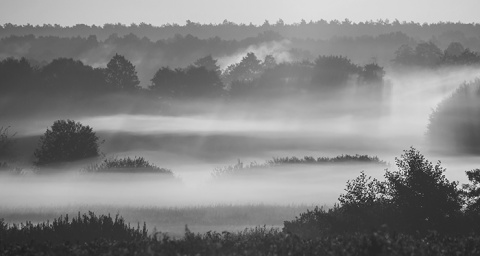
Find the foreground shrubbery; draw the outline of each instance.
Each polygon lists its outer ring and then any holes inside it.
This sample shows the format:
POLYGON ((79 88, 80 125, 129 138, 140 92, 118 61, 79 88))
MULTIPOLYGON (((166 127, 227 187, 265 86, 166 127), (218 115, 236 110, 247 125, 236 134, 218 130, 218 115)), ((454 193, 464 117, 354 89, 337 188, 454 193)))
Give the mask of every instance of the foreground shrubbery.
POLYGON ((216 178, 232 175, 240 175, 249 172, 289 165, 300 164, 318 165, 333 164, 344 164, 367 163, 383 165, 387 166, 387 163, 376 156, 360 155, 349 155, 347 154, 334 157, 320 157, 316 158, 311 156, 304 156, 303 158, 293 157, 276 157, 263 163, 252 162, 249 164, 245 164, 239 160, 236 164, 214 169, 211 175, 216 178))
POLYGON ((478 211, 480 170, 475 170, 467 172, 469 178, 473 183, 469 185, 464 185, 464 189, 459 188, 458 182, 450 182, 444 175, 445 169, 441 167, 440 162, 433 166, 417 149, 411 148, 400 157, 395 159, 398 170, 385 172, 385 180, 381 181, 368 177, 362 172, 360 176, 353 180, 347 182, 346 193, 339 197, 340 204, 329 210, 318 208, 302 214, 294 220, 285 222, 284 231, 297 234, 303 237, 314 237, 352 232, 363 232, 387 225, 390 229, 404 233, 426 233, 433 229, 441 233, 456 234, 463 234, 471 232, 480 232, 480 216, 478 211))
POLYGON ((61 218, 50 224, 29 225, 8 227, 4 224, 0 225, 1 234, 0 245, 0 254, 5 255, 370 255, 477 255, 480 251, 480 236, 444 236, 437 233, 430 233, 424 236, 392 233, 380 230, 371 232, 326 236, 313 239, 305 239, 276 230, 263 227, 233 233, 227 232, 208 232, 204 234, 195 234, 186 229, 185 236, 180 239, 172 239, 166 235, 158 234, 148 236, 145 229, 131 229, 122 222, 107 216, 96 217, 93 213, 69 221, 65 218, 61 218))
MULTIPOLYGON (((97 217, 93 213, 85 214, 69 221, 68 217, 56 219, 51 223, 15 225, 10 226, 0 221, 0 254, 5 255, 156 255, 478 255, 480 251, 480 223, 479 219, 480 169, 466 172, 471 183, 460 188, 457 182, 450 182, 444 175, 445 170, 440 166, 440 162, 433 166, 417 149, 411 148, 395 160, 398 170, 391 171, 387 170, 383 181, 370 178, 363 172, 357 178, 347 182, 346 193, 339 196, 340 204, 331 209, 316 208, 302 214, 294 220, 285 222, 283 231, 261 227, 234 233, 226 232, 208 232, 204 234, 195 234, 186 229, 185 236, 179 240, 160 233, 147 234, 146 227, 134 229, 125 224, 122 218, 106 216, 97 217)), ((239 163, 239 169, 244 167, 239 163)))
POLYGON ((109 215, 96 216, 92 211, 87 214, 82 214, 78 213, 78 216, 70 219, 68 215, 54 219, 52 223, 48 222, 44 223, 34 224, 30 222, 18 225, 8 225, 0 218, 0 243, 4 246, 11 244, 16 244, 35 243, 39 244, 49 242, 47 243, 59 244, 67 242, 76 243, 81 243, 90 242, 101 239, 116 241, 136 241, 148 238, 145 223, 142 230, 138 224, 137 229, 130 227, 130 224, 126 224, 123 218, 117 215, 113 218, 109 215))

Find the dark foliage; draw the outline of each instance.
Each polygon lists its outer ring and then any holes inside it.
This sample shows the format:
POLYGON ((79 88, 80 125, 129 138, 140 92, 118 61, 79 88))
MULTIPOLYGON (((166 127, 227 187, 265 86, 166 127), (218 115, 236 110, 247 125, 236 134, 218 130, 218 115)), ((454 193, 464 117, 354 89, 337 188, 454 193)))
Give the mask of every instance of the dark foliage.
POLYGON ((249 52, 239 63, 233 64, 227 67, 223 75, 223 79, 227 85, 234 81, 251 81, 259 77, 263 71, 262 63, 253 52, 249 52))
POLYGON ((318 89, 324 89, 337 90, 342 87, 346 85, 349 80, 354 75, 359 73, 361 69, 356 65, 352 63, 350 59, 342 56, 320 56, 315 60, 314 73, 312 80, 312 84, 318 89))
POLYGON ((309 87, 313 73, 313 64, 309 62, 295 62, 274 64, 273 61, 267 58, 262 64, 264 67, 262 73, 257 79, 244 81, 234 80, 230 85, 229 95, 235 98, 246 98, 254 96, 265 97, 300 95, 304 94, 309 88, 309 87))
POLYGON ((105 159, 99 164, 95 164, 86 168, 85 171, 89 172, 106 173, 152 173, 165 174, 173 177, 173 173, 169 170, 164 168, 160 168, 150 163, 142 157, 136 157, 132 158, 128 157, 122 158, 109 158, 105 159))
POLYGON ((39 80, 41 84, 37 90, 50 95, 55 94, 59 94, 63 96, 72 94, 78 97, 79 95, 84 94, 90 95, 97 93, 105 93, 106 89, 103 72, 101 69, 95 69, 88 65, 84 65, 81 61, 63 58, 53 60, 39 70, 39 80))
POLYGON ((472 154, 480 154, 480 79, 475 81, 461 86, 449 97, 443 100, 432 113, 430 116, 426 136, 432 149, 436 151, 469 153, 472 154))
POLYGON ((469 48, 465 48, 460 42, 451 42, 447 48, 442 52, 436 44, 430 41, 431 42, 422 42, 416 45, 414 50, 412 46, 405 44, 400 46, 395 53, 395 58, 393 61, 397 64, 405 66, 418 66, 434 68, 444 65, 480 65, 480 55, 476 52, 471 51, 469 48))
POLYGON ((172 99, 171 98, 177 99, 194 98, 216 98, 221 97, 224 93, 224 86, 217 71, 209 69, 203 66, 190 66, 184 69, 171 69, 168 67, 163 67, 158 70, 151 81, 153 83, 149 86, 150 91, 162 98, 172 99))
POLYGON ((59 120, 54 122, 51 128, 47 130, 43 136, 40 139, 38 147, 34 153, 36 160, 36 165, 41 166, 58 163, 69 162, 83 159, 95 157, 99 156, 99 139, 91 127, 82 125, 81 123, 70 120, 59 120))
POLYGON ((384 79, 385 73, 384 69, 376 63, 369 63, 371 64, 366 64, 362 69, 360 75, 361 79, 361 83, 362 82, 366 84, 382 84, 384 79))
POLYGON ((130 91, 135 90, 140 88, 138 86, 140 82, 138 78, 136 70, 134 65, 123 56, 116 53, 109 62, 105 71, 105 82, 110 86, 117 89, 122 90, 130 91))
POLYGON ((462 211, 463 203, 463 192, 458 187, 458 182, 450 182, 444 175, 445 170, 438 163, 434 167, 417 149, 411 148, 403 153, 400 158, 396 158, 396 164, 399 170, 393 171, 386 170, 384 182, 366 176, 363 171, 356 179, 348 181, 345 194, 340 195, 339 200, 340 204, 329 210, 318 208, 302 214, 293 221, 286 221, 284 231, 294 233, 304 237, 314 237, 332 234, 340 234, 348 232, 363 232, 386 225, 393 230, 408 233, 425 233, 430 230, 434 230, 444 233, 460 233, 476 231, 476 228, 467 224, 470 220, 469 213, 462 211))
POLYGON ((230 175, 240 175, 248 173, 253 173, 259 171, 287 165, 305 164, 314 165, 339 164, 369 163, 374 164, 386 165, 388 164, 377 157, 373 157, 366 155, 347 155, 349 154, 332 157, 320 157, 316 158, 311 156, 306 156, 302 158, 292 157, 275 157, 271 160, 269 160, 264 163, 251 162, 250 164, 245 164, 239 160, 236 164, 214 169, 212 176, 218 178, 230 175))
POLYGON ((397 171, 386 171, 385 176, 386 180, 383 184, 386 196, 395 209, 399 214, 399 220, 404 222, 405 228, 412 230, 424 230, 450 228, 449 226, 455 222, 460 213, 463 203, 461 196, 461 192, 458 188, 458 182, 451 182, 444 176, 445 169, 441 167, 440 162, 433 166, 420 152, 413 148, 404 152, 400 158, 396 158, 397 171))
POLYGON ((30 222, 18 225, 9 225, 0 218, 0 247, 4 247, 10 245, 18 245, 32 243, 38 246, 42 244, 46 245, 59 244, 79 244, 96 241, 100 239, 110 241, 139 241, 148 238, 145 222, 142 229, 139 224, 136 229, 130 227, 130 224, 125 223, 124 219, 117 214, 114 219, 109 215, 103 215, 97 216, 92 212, 81 215, 79 212, 77 217, 70 219, 68 215, 54 219, 52 223, 48 222, 34 224, 30 222))
POLYGON ((284 157, 274 158, 268 162, 275 165, 282 164, 296 164, 301 163, 310 164, 308 163, 316 164, 339 163, 372 163, 377 164, 386 165, 385 161, 381 160, 376 156, 361 155, 357 154, 355 155, 351 155, 345 154, 347 155, 341 155, 334 157, 321 157, 315 158, 311 156, 305 156, 304 158, 290 157, 284 157))
POLYGON ((0 163, 2 160, 6 160, 12 156, 12 147, 14 143, 14 138, 16 134, 17 133, 9 134, 9 128, 11 127, 2 127, 4 126, 0 127, 0 163))
POLYGON ((128 228, 121 221, 115 222, 112 218, 103 216, 94 218, 84 215, 84 219, 77 220, 82 226, 68 222, 61 218, 60 229, 53 229, 51 225, 43 224, 12 228, 1 222, 2 237, 0 244, 0 254, 5 255, 142 255, 353 255, 477 255, 480 250, 480 238, 476 236, 446 236, 433 232, 424 236, 393 233, 383 230, 318 237, 314 239, 305 239, 294 235, 263 227, 259 227, 239 232, 208 232, 204 234, 195 234, 186 229, 184 238, 175 239, 163 234, 146 235, 146 230, 128 228), (45 242, 49 237, 52 242, 45 242), (104 227, 98 231, 98 227, 104 227))
POLYGON ((203 67, 208 70, 210 71, 214 71, 215 72, 220 76, 221 72, 220 67, 219 65, 218 67, 217 60, 212 57, 212 55, 209 55, 202 58, 196 60, 193 65, 197 67, 203 67))
POLYGON ((23 92, 26 90, 31 90, 32 84, 35 80, 36 69, 24 58, 18 59, 8 58, 0 61, 0 93, 2 94, 23 92))
POLYGON ((480 215, 480 169, 473 169, 475 170, 466 171, 467 176, 471 184, 464 184, 463 186, 465 194, 466 192, 467 202, 467 211, 473 214, 474 215, 480 215))

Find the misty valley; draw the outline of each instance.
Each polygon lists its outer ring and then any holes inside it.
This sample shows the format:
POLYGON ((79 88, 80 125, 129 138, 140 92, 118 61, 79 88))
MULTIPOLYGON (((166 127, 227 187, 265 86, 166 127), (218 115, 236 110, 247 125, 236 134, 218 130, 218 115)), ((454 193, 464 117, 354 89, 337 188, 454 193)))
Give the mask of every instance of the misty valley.
POLYGON ((5 25, 0 27, 0 254, 16 255, 477 255, 480 251, 480 41, 478 24, 446 23, 431 24, 378 22, 352 23, 323 21, 259 26, 229 23, 214 25, 190 23, 184 26, 120 25, 62 27, 5 25))

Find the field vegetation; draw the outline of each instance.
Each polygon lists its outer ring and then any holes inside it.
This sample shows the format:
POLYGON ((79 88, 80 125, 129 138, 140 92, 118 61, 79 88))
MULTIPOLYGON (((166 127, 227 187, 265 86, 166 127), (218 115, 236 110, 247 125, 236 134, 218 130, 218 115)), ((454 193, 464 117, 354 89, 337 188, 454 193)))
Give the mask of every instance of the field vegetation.
POLYGON ((239 160, 236 164, 213 169, 212 176, 215 178, 219 178, 231 176, 235 176, 249 174, 261 173, 262 170, 274 170, 278 167, 286 167, 298 165, 308 165, 312 166, 319 165, 319 166, 348 164, 371 164, 388 166, 388 164, 384 161, 375 156, 361 155, 347 155, 349 154, 332 157, 322 157, 304 156, 302 159, 294 156, 290 157, 275 157, 262 163, 252 162, 248 164, 245 164, 239 160))
POLYGON ((183 238, 172 238, 167 234, 156 231, 148 233, 146 224, 132 228, 118 215, 114 218, 109 215, 97 216, 92 212, 71 219, 67 216, 56 219, 51 223, 9 225, 2 220, 0 227, 0 249, 4 255, 28 255, 33 252, 41 251, 48 255, 59 255, 67 253, 71 255, 104 254, 127 255, 134 253, 144 255, 178 254, 183 255, 265 255, 277 254, 284 255, 326 254, 345 255, 401 255, 405 254, 426 255, 476 255, 479 251, 478 195, 479 173, 478 169, 465 172, 471 182, 460 187, 458 183, 449 181, 444 174, 446 170, 442 168, 440 162, 433 166, 416 148, 409 148, 396 160, 397 170, 385 170, 385 180, 372 179, 363 172, 356 178, 347 182, 345 194, 340 195, 338 204, 329 209, 317 207, 313 210, 308 210, 291 221, 285 221, 283 229, 260 227, 237 232, 208 232, 201 234, 192 233, 186 226, 183 238))

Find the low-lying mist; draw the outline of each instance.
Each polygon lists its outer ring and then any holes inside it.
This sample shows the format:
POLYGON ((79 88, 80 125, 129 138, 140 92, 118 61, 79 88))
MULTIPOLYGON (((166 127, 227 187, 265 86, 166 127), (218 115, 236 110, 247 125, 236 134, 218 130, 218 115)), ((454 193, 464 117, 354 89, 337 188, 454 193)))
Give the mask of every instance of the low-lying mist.
MULTIPOLYGON (((430 161, 442 160, 443 166, 447 167, 447 177, 453 180, 466 181, 464 171, 478 167, 478 157, 440 156, 429 152, 424 140, 429 115, 441 100, 452 93, 463 82, 472 80, 479 75, 477 69, 444 69, 436 71, 426 70, 406 73, 396 72, 387 72, 384 94, 379 99, 363 98, 353 89, 344 93, 340 99, 323 95, 303 95, 275 99, 266 97, 261 100, 169 101, 168 107, 144 114, 118 113, 114 115, 80 115, 69 117, 91 127, 104 142, 100 147, 105 156, 142 156, 159 167, 171 169, 183 183, 171 183, 163 181, 154 175, 140 174, 77 174, 2 176, 0 180, 0 200, 5 207, 83 204, 107 204, 137 206, 185 206, 227 204, 322 204, 332 205, 343 191, 346 181, 354 178, 363 170, 368 174, 381 179, 385 168, 395 168, 394 157, 398 157, 404 149, 414 146, 424 153, 430 161), (211 176, 213 169, 240 161, 247 163, 254 161, 262 162, 273 157, 296 156, 332 157, 343 154, 367 154, 391 163, 391 167, 356 164, 315 166, 295 165, 269 170, 255 175, 222 181, 216 180, 211 176)), ((17 139, 26 159, 32 155, 37 139, 51 123, 59 118, 45 114, 23 120, 19 118, 10 120, 12 129, 18 131, 17 139)))

